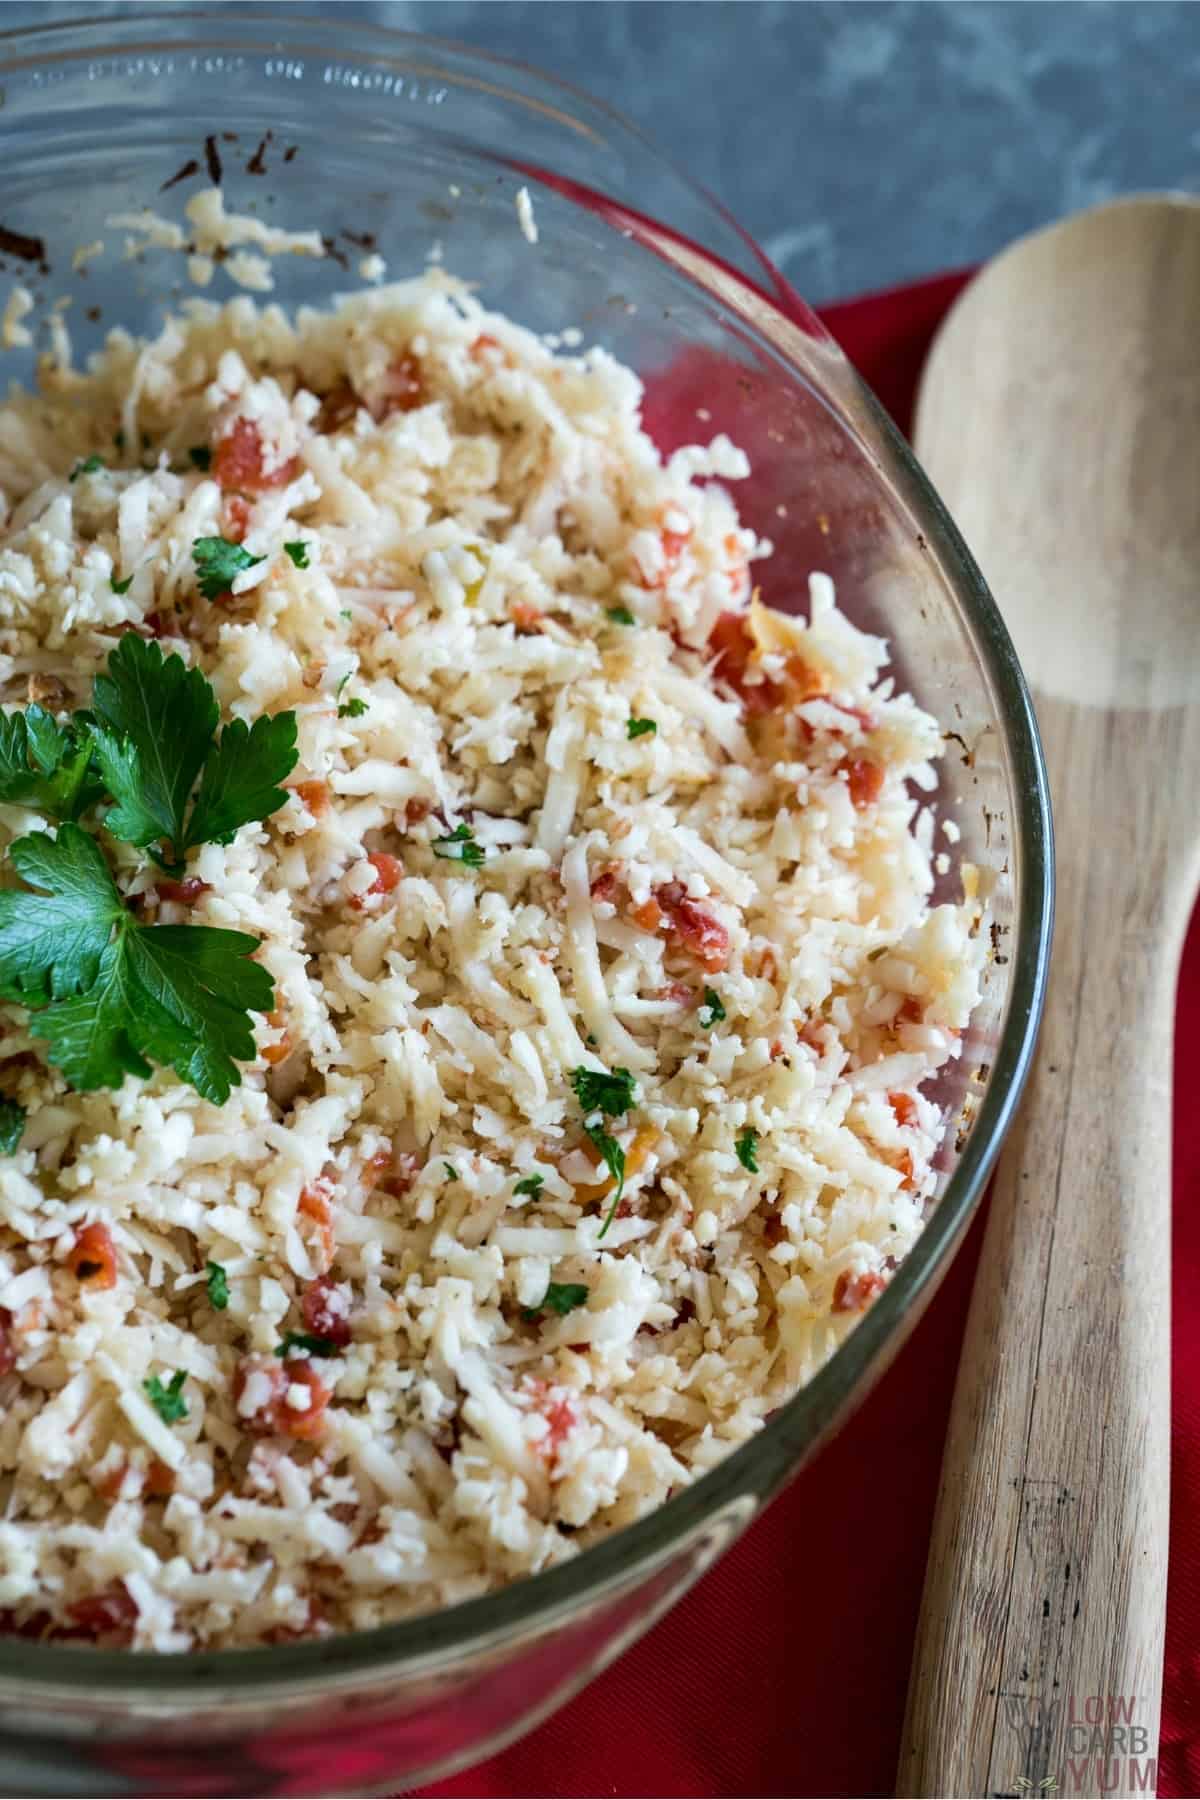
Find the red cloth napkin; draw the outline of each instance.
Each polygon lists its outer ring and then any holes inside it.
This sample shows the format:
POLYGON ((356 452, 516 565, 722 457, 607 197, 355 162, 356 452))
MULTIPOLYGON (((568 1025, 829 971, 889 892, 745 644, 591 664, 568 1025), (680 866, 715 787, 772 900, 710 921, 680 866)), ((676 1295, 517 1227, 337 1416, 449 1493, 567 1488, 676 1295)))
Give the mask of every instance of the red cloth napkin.
MULTIPOLYGON (((860 1796, 893 1793, 905 1695, 944 1436, 980 1235, 978 1222, 908 1344, 853 1420, 691 1593, 642 1641, 537 1731, 485 1763, 421 1791, 430 1796, 705 1796, 860 1796)), ((1168 1635, 1158 1793, 1165 1796, 1200 1795, 1200 1230, 1200 1116, 1191 1114, 1182 1077, 1175 1119, 1173 1489, 1168 1635)), ((894 418, 907 428, 917 379, 934 330, 968 276, 958 273, 825 309, 825 321, 894 418)), ((1180 977, 1176 1067, 1185 1071, 1187 1046, 1200 1036, 1200 928, 1193 921, 1180 977)))

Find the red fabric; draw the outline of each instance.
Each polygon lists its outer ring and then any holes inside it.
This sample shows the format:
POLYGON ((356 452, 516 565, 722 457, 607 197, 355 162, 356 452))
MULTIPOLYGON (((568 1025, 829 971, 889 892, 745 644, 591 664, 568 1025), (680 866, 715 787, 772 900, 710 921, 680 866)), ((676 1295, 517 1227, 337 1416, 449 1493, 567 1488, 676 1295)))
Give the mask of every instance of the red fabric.
MULTIPOLYGON (((431 1796, 748 1796, 857 1796, 893 1793, 906 1686, 944 1435, 980 1234, 978 1221, 921 1324, 860 1412, 703 1581, 646 1638, 538 1730, 493 1759, 422 1791, 431 1796), (881 1542, 881 1555, 863 1567, 861 1545, 881 1542)), ((1175 1368, 1171 1575, 1159 1792, 1166 1796, 1200 1795, 1200 1286, 1200 1119, 1183 1102, 1175 1113, 1174 1364, 1175 1368)), ((894 418, 906 427, 920 369, 933 332, 967 276, 954 274, 829 308, 823 318, 894 418)), ((1200 931, 1194 923, 1183 960, 1177 1030, 1178 1065, 1200 1029, 1200 931)))

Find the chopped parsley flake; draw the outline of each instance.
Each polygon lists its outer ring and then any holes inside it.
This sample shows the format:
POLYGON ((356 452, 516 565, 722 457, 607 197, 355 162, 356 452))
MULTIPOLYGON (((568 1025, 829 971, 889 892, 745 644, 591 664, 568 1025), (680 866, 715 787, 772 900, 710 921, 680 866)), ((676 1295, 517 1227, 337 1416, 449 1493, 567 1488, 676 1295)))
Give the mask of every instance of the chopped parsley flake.
POLYGON ((188 1417, 188 1405, 181 1395, 186 1379, 186 1370, 177 1370, 165 1388, 158 1376, 152 1376, 143 1383, 144 1390, 164 1423, 172 1424, 188 1417))
POLYGON ((346 622, 352 622, 352 614, 351 610, 347 608, 339 609, 339 618, 346 622))
POLYGON ((110 585, 112 592, 118 595, 123 595, 128 592, 132 584, 134 577, 132 574, 120 581, 114 577, 110 578, 110 585))
POLYGON ((535 1198, 544 1183, 545 1177, 537 1172, 533 1172, 516 1182, 513 1189, 514 1195, 527 1195, 535 1198))
POLYGON ((14 1100, 2 1100, 0 1104, 0 1155, 11 1156, 17 1151, 26 1122, 26 1109, 14 1100))
POLYGON ((724 1021, 727 1016, 726 1011, 716 991, 709 987, 705 987, 703 995, 703 1003, 700 1011, 702 1024, 707 1027, 724 1021))
POLYGON ((759 1167, 756 1157, 759 1139, 759 1132, 747 1126, 736 1139, 735 1149, 739 1161, 750 1173, 759 1173, 759 1167))
POLYGON ((77 462, 69 477, 69 482, 74 483, 80 476, 89 475, 104 469, 106 465, 102 457, 98 453, 93 453, 86 458, 77 462))
POLYGON ((575 1094, 585 1114, 601 1111, 611 1116, 623 1116, 636 1102, 636 1080, 627 1069, 620 1067, 612 1072, 594 1071, 579 1067, 572 1071, 570 1078, 575 1094))
POLYGON ((636 617, 628 607, 621 605, 606 608, 607 617, 614 623, 626 626, 634 626, 637 622, 636 617))
POLYGON ((208 1261, 206 1265, 207 1277, 206 1283, 208 1299, 215 1310, 224 1311, 228 1305, 229 1294, 226 1272, 223 1266, 213 1261, 208 1261))
POLYGON ((296 1350, 321 1358, 329 1358, 338 1355, 338 1347, 331 1338, 290 1330, 285 1333, 282 1342, 275 1347, 274 1355, 282 1359, 296 1350))
POLYGON ((484 848, 475 842, 472 828, 461 822, 452 833, 431 840, 434 854, 441 859, 459 861, 471 867, 480 867, 485 859, 484 848))
POLYGON ((309 555, 307 542, 301 540, 284 542, 283 549, 295 567, 302 570, 309 567, 309 555))
POLYGON ((189 460, 196 469, 202 472, 207 472, 211 465, 211 451, 209 447, 204 445, 197 445, 189 448, 188 453, 189 460))
POLYGON ((627 722, 627 735, 629 740, 634 740, 643 736, 657 734, 657 723, 654 719, 630 717, 627 722))
POLYGON ((338 707, 338 718, 358 718, 364 715, 368 710, 368 703, 360 697, 353 697, 338 707))
POLYGON ((561 1317, 587 1303, 589 1290, 586 1284, 549 1282, 544 1298, 535 1307, 523 1309, 522 1316, 526 1321, 534 1321, 548 1311, 561 1317))
POLYGON ((264 561, 264 556, 253 556, 240 544, 219 536, 212 536, 195 539, 191 548, 200 592, 209 601, 215 600, 230 590, 233 581, 238 574, 264 561))
POLYGON ((461 1178, 456 1168, 448 1162, 444 1162, 443 1165, 447 1181, 457 1181, 461 1178))
POLYGON ((623 1147, 617 1140, 603 1130, 602 1125, 584 1125, 585 1133, 600 1154, 605 1166, 616 1185, 610 1206, 598 1236, 602 1240, 610 1226, 619 1206, 623 1193, 625 1174, 625 1155, 623 1147))

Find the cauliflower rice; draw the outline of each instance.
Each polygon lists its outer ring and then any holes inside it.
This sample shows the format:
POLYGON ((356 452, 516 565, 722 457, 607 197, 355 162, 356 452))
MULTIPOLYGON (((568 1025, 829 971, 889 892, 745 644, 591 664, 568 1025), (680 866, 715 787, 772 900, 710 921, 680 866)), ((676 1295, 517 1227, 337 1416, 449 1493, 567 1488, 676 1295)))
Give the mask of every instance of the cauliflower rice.
MULTIPOLYGON (((234 928, 262 938, 277 1011, 256 1021, 259 1056, 220 1108, 163 1069, 114 1090, 74 1093, 47 1062, 29 1011, 1 1007, 0 1090, 29 1112, 22 1146, 0 1162, 0 1602, 8 1629, 174 1651, 365 1627, 459 1601, 549 1566, 643 1515, 747 1438, 831 1353, 919 1235, 943 1122, 922 1086, 958 1047, 979 991, 978 907, 931 904, 930 832, 913 824, 942 746, 938 724, 886 678, 887 646, 848 623, 824 574, 798 584, 795 620, 752 600, 753 567, 771 548, 741 524, 729 490, 749 465, 726 438, 662 459, 639 425, 640 382, 600 350, 558 354, 438 270, 290 321, 277 306, 193 301, 148 345, 116 332, 85 375, 63 369, 0 408, 0 671, 9 712, 31 698, 67 714, 129 628, 204 669, 228 719, 295 709, 301 755, 285 808, 194 856, 185 884, 168 884, 141 851, 107 844, 121 891, 145 918, 234 928), (214 603, 197 592, 192 542, 224 534, 260 558, 214 603), (630 1072, 635 1098, 624 1116, 585 1115, 571 1081, 577 1070, 630 1072), (586 1124, 609 1130, 626 1156, 621 1202, 594 1147, 586 1124), (180 1373, 187 1416, 166 1423, 144 1385, 180 1373), (323 1336, 331 1356, 275 1356, 289 1330, 323 1336), (112 1246, 100 1281, 79 1243, 112 1246), (229 1303, 213 1305, 205 1272, 223 1270, 229 1303)), ((21 806, 2 805, 0 843, 54 824, 21 806)))

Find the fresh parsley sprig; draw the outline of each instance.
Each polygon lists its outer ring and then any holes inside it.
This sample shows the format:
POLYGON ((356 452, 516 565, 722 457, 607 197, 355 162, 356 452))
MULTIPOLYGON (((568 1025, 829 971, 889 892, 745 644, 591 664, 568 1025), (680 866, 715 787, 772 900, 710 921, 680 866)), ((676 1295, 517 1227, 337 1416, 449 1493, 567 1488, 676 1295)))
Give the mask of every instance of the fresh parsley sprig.
POLYGON ((628 1069, 620 1067, 610 1073, 578 1067, 570 1075, 571 1083, 584 1114, 584 1131, 599 1154, 615 1185, 613 1197, 598 1237, 604 1237, 615 1216, 623 1194, 626 1167, 624 1149, 617 1139, 607 1132, 597 1113, 613 1117, 625 1115, 636 1102, 636 1081, 628 1069))
POLYGON ((266 557, 251 555, 241 544, 220 536, 211 536, 193 540, 192 553, 199 588, 204 598, 213 601, 229 591, 236 575, 264 561, 266 557))
POLYGON ((83 715, 62 726, 37 703, 20 712, 0 716, 0 802, 23 805, 54 819, 76 819, 99 798, 103 790, 95 772, 92 740, 83 715))
POLYGON ((111 835, 148 851, 166 872, 178 875, 188 850, 204 842, 229 843, 241 825, 264 819, 284 805, 288 796, 280 785, 297 761, 295 713, 259 717, 252 726, 234 719, 216 736, 219 711, 214 691, 200 669, 188 669, 177 654, 164 658, 160 645, 130 633, 109 657, 107 672, 95 679, 91 736, 104 785, 118 804, 103 821, 111 835), (189 808, 198 777, 200 789, 189 808))
POLYGON ((473 829, 464 822, 460 824, 449 834, 433 839, 431 846, 435 855, 445 860, 459 861, 470 867, 476 868, 482 865, 485 859, 485 850, 475 842, 473 829))
POLYGON ((550 1281, 542 1300, 535 1307, 522 1309, 522 1318, 527 1321, 535 1321, 547 1312, 562 1316, 586 1304, 589 1296, 589 1288, 583 1283, 558 1283, 550 1281))

